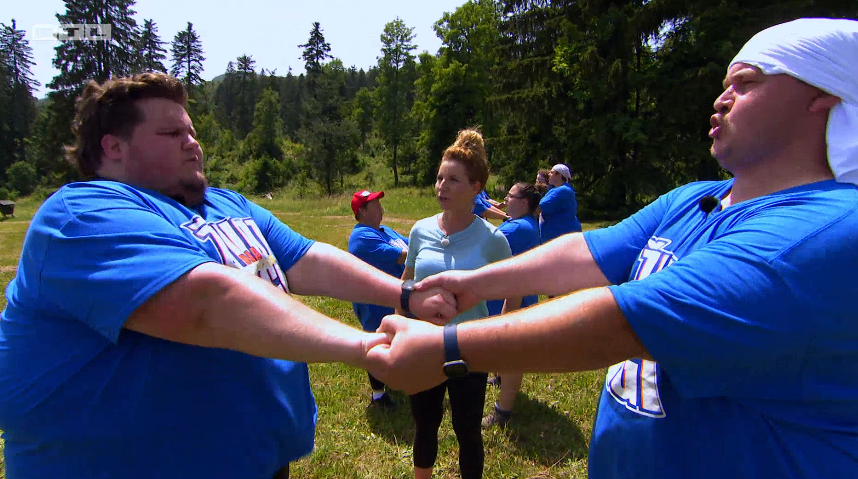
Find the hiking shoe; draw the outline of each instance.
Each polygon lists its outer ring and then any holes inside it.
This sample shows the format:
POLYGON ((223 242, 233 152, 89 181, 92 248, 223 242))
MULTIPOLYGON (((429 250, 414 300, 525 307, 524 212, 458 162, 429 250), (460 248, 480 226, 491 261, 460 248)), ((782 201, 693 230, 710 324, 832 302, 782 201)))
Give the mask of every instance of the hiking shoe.
POLYGON ((386 410, 391 410, 395 409, 395 404, 392 400, 389 394, 385 394, 377 399, 371 400, 371 405, 386 410))
POLYGON ((505 411, 495 406, 493 409, 492 413, 484 417, 481 422, 482 428, 487 429, 494 426, 505 427, 511 419, 513 412, 511 411, 505 411))

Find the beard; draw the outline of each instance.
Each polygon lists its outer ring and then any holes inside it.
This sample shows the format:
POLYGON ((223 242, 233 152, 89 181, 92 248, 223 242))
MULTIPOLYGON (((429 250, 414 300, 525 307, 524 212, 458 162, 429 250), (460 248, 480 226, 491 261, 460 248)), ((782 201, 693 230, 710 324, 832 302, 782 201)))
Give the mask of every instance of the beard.
POLYGON ((193 178, 180 180, 177 185, 174 193, 166 195, 187 207, 192 208, 199 206, 204 202, 205 194, 208 184, 206 177, 201 174, 193 178))

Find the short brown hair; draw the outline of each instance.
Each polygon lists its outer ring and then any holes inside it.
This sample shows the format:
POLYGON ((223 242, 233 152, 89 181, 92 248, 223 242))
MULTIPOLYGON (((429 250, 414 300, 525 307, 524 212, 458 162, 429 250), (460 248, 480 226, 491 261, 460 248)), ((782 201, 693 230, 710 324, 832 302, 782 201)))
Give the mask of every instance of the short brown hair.
POLYGON ((527 202, 529 211, 532 215, 538 207, 543 194, 534 184, 524 182, 520 182, 512 186, 519 189, 520 193, 527 202))
POLYGON ((140 100, 152 98, 164 98, 180 104, 185 107, 187 103, 187 93, 182 84, 178 79, 162 73, 143 73, 134 76, 110 79, 101 84, 91 80, 85 87, 75 104, 75 114, 72 124, 72 131, 75 137, 74 144, 65 146, 65 158, 76 167, 84 177, 92 177, 100 166, 103 153, 101 142, 103 135, 110 134, 129 140, 135 127, 144 120, 142 112, 136 103, 140 100))
POLYGON ((451 160, 459 162, 466 168, 470 182, 479 181, 484 189, 489 176, 489 168, 482 134, 477 129, 464 129, 459 132, 456 141, 449 147, 444 152, 442 160, 451 160))

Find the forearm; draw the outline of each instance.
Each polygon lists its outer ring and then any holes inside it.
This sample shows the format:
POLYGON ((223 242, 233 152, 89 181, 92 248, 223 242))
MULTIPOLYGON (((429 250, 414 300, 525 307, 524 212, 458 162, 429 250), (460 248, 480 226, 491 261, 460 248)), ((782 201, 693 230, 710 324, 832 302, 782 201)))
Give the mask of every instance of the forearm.
POLYGON ((509 217, 505 212, 494 207, 491 207, 484 212, 483 215, 486 219, 499 219, 503 220, 509 217))
POLYGON ((626 320, 609 290, 604 287, 581 292, 496 318, 464 323, 458 326, 458 339, 462 357, 468 361, 471 370, 520 373, 527 372, 566 372, 598 369, 633 357, 646 358, 650 356, 626 320))
POLYGON ((328 244, 316 242, 310 249, 286 274, 292 291, 296 294, 327 296, 347 301, 375 304, 391 307, 399 307, 402 281, 379 270, 356 258, 352 255, 328 244))
POLYGON ((340 362, 361 367, 367 334, 343 324, 309 308, 258 277, 214 263, 207 263, 196 268, 160 292, 135 311, 126 323, 127 328, 167 340, 200 346, 235 350, 258 356, 304 362, 340 362))
POLYGON ((544 245, 506 260, 494 263, 475 271, 469 276, 467 289, 483 299, 499 299, 519 295, 523 296, 540 294, 553 295, 560 295, 581 289, 600 286, 606 286, 610 284, 596 263, 581 233, 562 236, 544 245))

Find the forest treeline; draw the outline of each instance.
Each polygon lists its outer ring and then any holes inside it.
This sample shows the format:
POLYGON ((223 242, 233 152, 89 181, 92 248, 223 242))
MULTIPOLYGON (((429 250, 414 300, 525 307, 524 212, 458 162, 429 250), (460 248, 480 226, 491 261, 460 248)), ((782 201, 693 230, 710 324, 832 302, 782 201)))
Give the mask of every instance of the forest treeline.
POLYGON ((534 178, 536 169, 561 162, 571 166, 584 217, 623 215, 673 187, 689 180, 722 178, 726 175, 709 155, 708 120, 729 60, 750 36, 768 26, 802 16, 858 17, 858 2, 851 0, 720 1, 688 0, 471 0, 434 22, 434 31, 443 43, 437 52, 416 53, 413 28, 395 17, 380 32, 378 63, 367 71, 348 66, 332 55, 321 24, 310 24, 307 42, 301 45, 304 72, 278 72, 257 64, 250 50, 229 63, 211 82, 202 79, 205 43, 191 21, 169 41, 161 40, 155 19, 135 20, 134 0, 65 0, 65 12, 57 13, 58 24, 111 24, 110 41, 65 41, 57 44, 53 65, 59 72, 47 85, 47 98, 38 100, 32 95, 41 86, 32 78, 33 54, 24 33, 14 21, 0 24, 0 199, 52 188, 80 178, 63 159, 63 145, 70 143, 74 100, 87 82, 146 71, 163 71, 182 79, 189 91, 189 111, 205 153, 205 169, 212 185, 261 194, 287 186, 317 185, 330 195, 341 191, 345 176, 358 173, 374 162, 383 162, 397 184, 431 185, 442 152, 462 127, 479 126, 485 135, 492 170, 501 185, 534 178))

